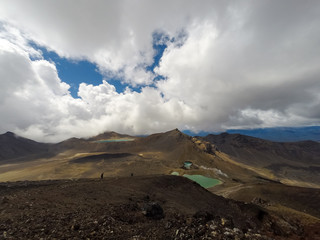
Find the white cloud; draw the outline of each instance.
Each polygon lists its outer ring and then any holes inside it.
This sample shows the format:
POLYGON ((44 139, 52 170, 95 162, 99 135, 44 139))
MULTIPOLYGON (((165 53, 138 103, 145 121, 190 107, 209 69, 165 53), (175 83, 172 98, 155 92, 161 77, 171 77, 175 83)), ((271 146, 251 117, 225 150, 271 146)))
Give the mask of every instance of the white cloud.
POLYGON ((200 4, 195 1, 131 1, 48 1, 26 0, 0 1, 0 110, 1 132, 11 130, 28 137, 40 140, 55 141, 74 136, 89 136, 108 130, 137 134, 142 134, 167 130, 175 127, 209 131, 233 128, 308 125, 320 123, 320 83, 319 79, 320 59, 318 48, 320 41, 320 21, 318 15, 320 8, 318 1, 284 1, 280 2, 260 1, 204 1, 200 4), (90 85, 90 81, 79 85, 78 99, 72 98, 68 91, 69 85, 60 80, 55 65, 43 59, 40 52, 29 44, 29 39, 71 60, 84 59, 95 63, 106 79, 98 86, 90 85), (155 72, 166 78, 154 82, 154 74, 145 69, 154 62, 153 36, 157 32, 168 37, 157 40, 168 45, 155 72), (128 89, 122 93, 117 93, 114 86, 107 82, 109 76, 116 76, 131 87, 141 86, 141 93, 128 89))
POLYGON ((143 88, 140 94, 129 89, 120 94, 116 92, 115 87, 104 80, 99 86, 84 83, 80 84, 78 95, 79 99, 73 99, 68 90, 70 86, 59 79, 55 65, 45 60, 32 60, 25 48, 21 48, 3 39, 0 43, 0 63, 2 67, 0 73, 0 90, 1 132, 11 130, 21 135, 42 141, 56 141, 63 140, 72 136, 81 137, 87 137, 108 130, 112 130, 134 134, 141 133, 150 133, 155 129, 163 131, 175 127, 178 120, 183 120, 183 117, 190 109, 177 99, 171 99, 165 102, 157 89, 147 87, 143 88))

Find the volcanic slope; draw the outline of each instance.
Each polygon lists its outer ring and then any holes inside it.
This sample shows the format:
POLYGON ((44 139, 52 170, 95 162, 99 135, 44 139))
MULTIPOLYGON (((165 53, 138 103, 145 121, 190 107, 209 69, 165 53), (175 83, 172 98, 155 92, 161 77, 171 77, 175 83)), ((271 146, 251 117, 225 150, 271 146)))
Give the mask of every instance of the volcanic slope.
POLYGON ((251 137, 234 134, 209 135, 204 138, 194 138, 182 133, 177 129, 163 133, 159 133, 144 137, 134 137, 113 132, 107 132, 91 138, 85 139, 74 138, 55 144, 43 144, 19 137, 11 133, 0 135, 1 144, 0 181, 53 179, 70 178, 97 177, 103 172, 108 176, 120 176, 158 174, 169 174, 176 171, 181 175, 186 174, 200 174, 210 177, 218 178, 223 182, 237 182, 251 183, 257 181, 269 180, 298 186, 319 187, 320 179, 319 168, 320 144, 312 141, 293 143, 276 143, 251 137), (193 163, 191 170, 182 168, 185 161, 189 161, 193 163))
POLYGON ((316 220, 310 225, 294 217, 285 219, 280 216, 254 204, 247 204, 222 198, 213 194, 186 178, 174 176, 149 175, 145 176, 121 177, 120 178, 65 180, 6 183, 0 184, 1 203, 0 208, 0 236, 9 239, 139 239, 253 239, 257 240, 278 239, 319 239, 318 231, 320 222, 316 220))
POLYGON ((272 180, 280 181, 287 184, 301 186, 320 187, 320 143, 310 141, 283 143, 269 141, 243 135, 223 133, 219 135, 208 135, 202 139, 215 145, 222 158, 225 157, 240 164, 242 166, 255 171, 263 175, 272 180))
MULTIPOLYGON (((86 156, 87 163, 89 163, 92 155, 96 153, 95 162, 101 164, 101 169, 109 176, 127 176, 132 173, 135 175, 158 174, 169 174, 174 171, 179 172, 181 175, 187 172, 191 173, 195 172, 199 173, 203 172, 207 175, 217 177, 216 171, 203 169, 208 168, 212 169, 216 167, 216 163, 220 160, 212 153, 211 144, 206 145, 197 143, 194 138, 182 133, 177 129, 163 133, 159 133, 144 137, 136 137, 134 141, 120 142, 110 142, 95 144, 90 143, 86 146, 90 155, 86 156), (192 161, 193 167, 189 170, 183 169, 182 167, 185 161, 192 161), (100 154, 114 154, 109 160, 104 158, 98 159, 100 154), (127 156, 123 158, 119 157, 123 154, 127 156)), ((71 160, 71 162, 78 161, 79 149, 76 148, 76 157, 71 160)), ((244 169, 238 170, 240 174, 247 171, 244 169)), ((84 145, 81 150, 86 149, 84 145)))
POLYGON ((112 132, 103 134, 92 138, 84 139, 73 138, 57 144, 51 144, 48 152, 54 156, 48 158, 41 155, 33 155, 33 161, 20 162, 19 164, 13 164, 0 165, 0 181, 30 180, 98 177, 103 171, 106 176, 123 176, 157 174, 169 174, 174 171, 184 174, 186 169, 181 168, 186 160, 193 162, 193 168, 187 171, 192 174, 195 170, 198 174, 202 172, 209 176, 218 177, 215 171, 200 168, 201 166, 210 169, 215 168, 215 155, 209 154, 211 145, 209 144, 207 149, 200 144, 195 143, 193 138, 176 129, 163 133, 153 134, 146 137, 134 137, 126 135, 122 135, 112 132), (122 140, 124 141, 112 141, 112 139, 122 140))
POLYGON ((48 157, 52 156, 49 153, 50 144, 41 143, 25 138, 19 136, 11 132, 7 132, 7 133, 0 135, 0 162, 3 163, 8 160, 12 161, 26 161, 34 158, 40 156, 44 157, 48 157))

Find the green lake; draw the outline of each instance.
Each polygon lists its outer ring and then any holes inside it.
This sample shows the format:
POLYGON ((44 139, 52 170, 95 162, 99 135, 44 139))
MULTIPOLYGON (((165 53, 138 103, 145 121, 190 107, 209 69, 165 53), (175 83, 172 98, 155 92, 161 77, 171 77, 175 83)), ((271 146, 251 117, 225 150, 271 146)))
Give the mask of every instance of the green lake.
POLYGON ((182 176, 186 177, 191 180, 196 182, 200 185, 205 188, 209 188, 219 184, 222 182, 220 180, 207 177, 200 175, 191 175, 185 174, 182 176))

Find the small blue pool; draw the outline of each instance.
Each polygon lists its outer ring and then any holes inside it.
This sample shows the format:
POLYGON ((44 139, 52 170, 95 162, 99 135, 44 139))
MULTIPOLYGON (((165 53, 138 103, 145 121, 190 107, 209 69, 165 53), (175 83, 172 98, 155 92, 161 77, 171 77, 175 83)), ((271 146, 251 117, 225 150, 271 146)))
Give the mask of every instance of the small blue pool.
POLYGON ((184 174, 183 176, 195 182, 196 182, 204 188, 210 188, 221 183, 221 181, 217 179, 206 177, 202 175, 192 175, 184 174))

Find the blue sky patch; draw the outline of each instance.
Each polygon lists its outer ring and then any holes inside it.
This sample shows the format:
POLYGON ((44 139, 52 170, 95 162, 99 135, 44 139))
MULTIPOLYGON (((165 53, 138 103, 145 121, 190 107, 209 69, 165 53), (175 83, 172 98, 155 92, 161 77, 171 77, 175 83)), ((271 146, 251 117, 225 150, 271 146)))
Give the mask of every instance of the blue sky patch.
POLYGON ((167 43, 170 39, 168 38, 170 37, 165 34, 160 32, 154 32, 152 38, 153 36, 153 48, 155 52, 155 54, 153 58, 153 64, 152 64, 145 69, 148 71, 150 71, 154 73, 154 68, 158 67, 161 59, 165 50, 167 47, 168 46, 167 43))
MULTIPOLYGON (((144 86, 136 86, 134 87, 127 84, 120 78, 103 76, 99 71, 98 67, 93 63, 86 60, 71 60, 60 56, 53 51, 49 51, 44 47, 39 46, 35 43, 29 43, 32 47, 38 50, 41 50, 43 58, 48 61, 55 63, 58 73, 60 79, 71 86, 69 90, 73 98, 78 98, 78 88, 81 83, 91 84, 95 86, 101 84, 103 79, 104 79, 110 84, 115 86, 117 92, 121 93, 125 91, 126 87, 130 87, 131 91, 141 92, 144 86)), ((146 71, 154 72, 154 68, 158 67, 161 58, 167 46, 166 42, 169 41, 169 37, 161 33, 153 33, 153 46, 155 53, 153 60, 153 64, 146 67, 146 71)), ((156 75, 153 81, 157 81, 166 78, 160 75, 156 75)), ((152 84, 150 85, 154 87, 156 85, 152 84)))
POLYGON ((50 51, 33 43, 30 45, 36 49, 41 50, 43 58, 48 61, 55 63, 58 73, 60 79, 64 82, 70 85, 70 89, 69 90, 73 98, 78 98, 78 94, 77 96, 79 85, 82 83, 91 84, 95 86, 102 84, 103 79, 107 80, 109 84, 111 84, 115 86, 117 92, 119 93, 123 92, 128 85, 121 82, 121 79, 113 78, 106 78, 101 75, 96 65, 95 64, 85 60, 78 61, 60 57, 59 55, 52 51, 50 51))

